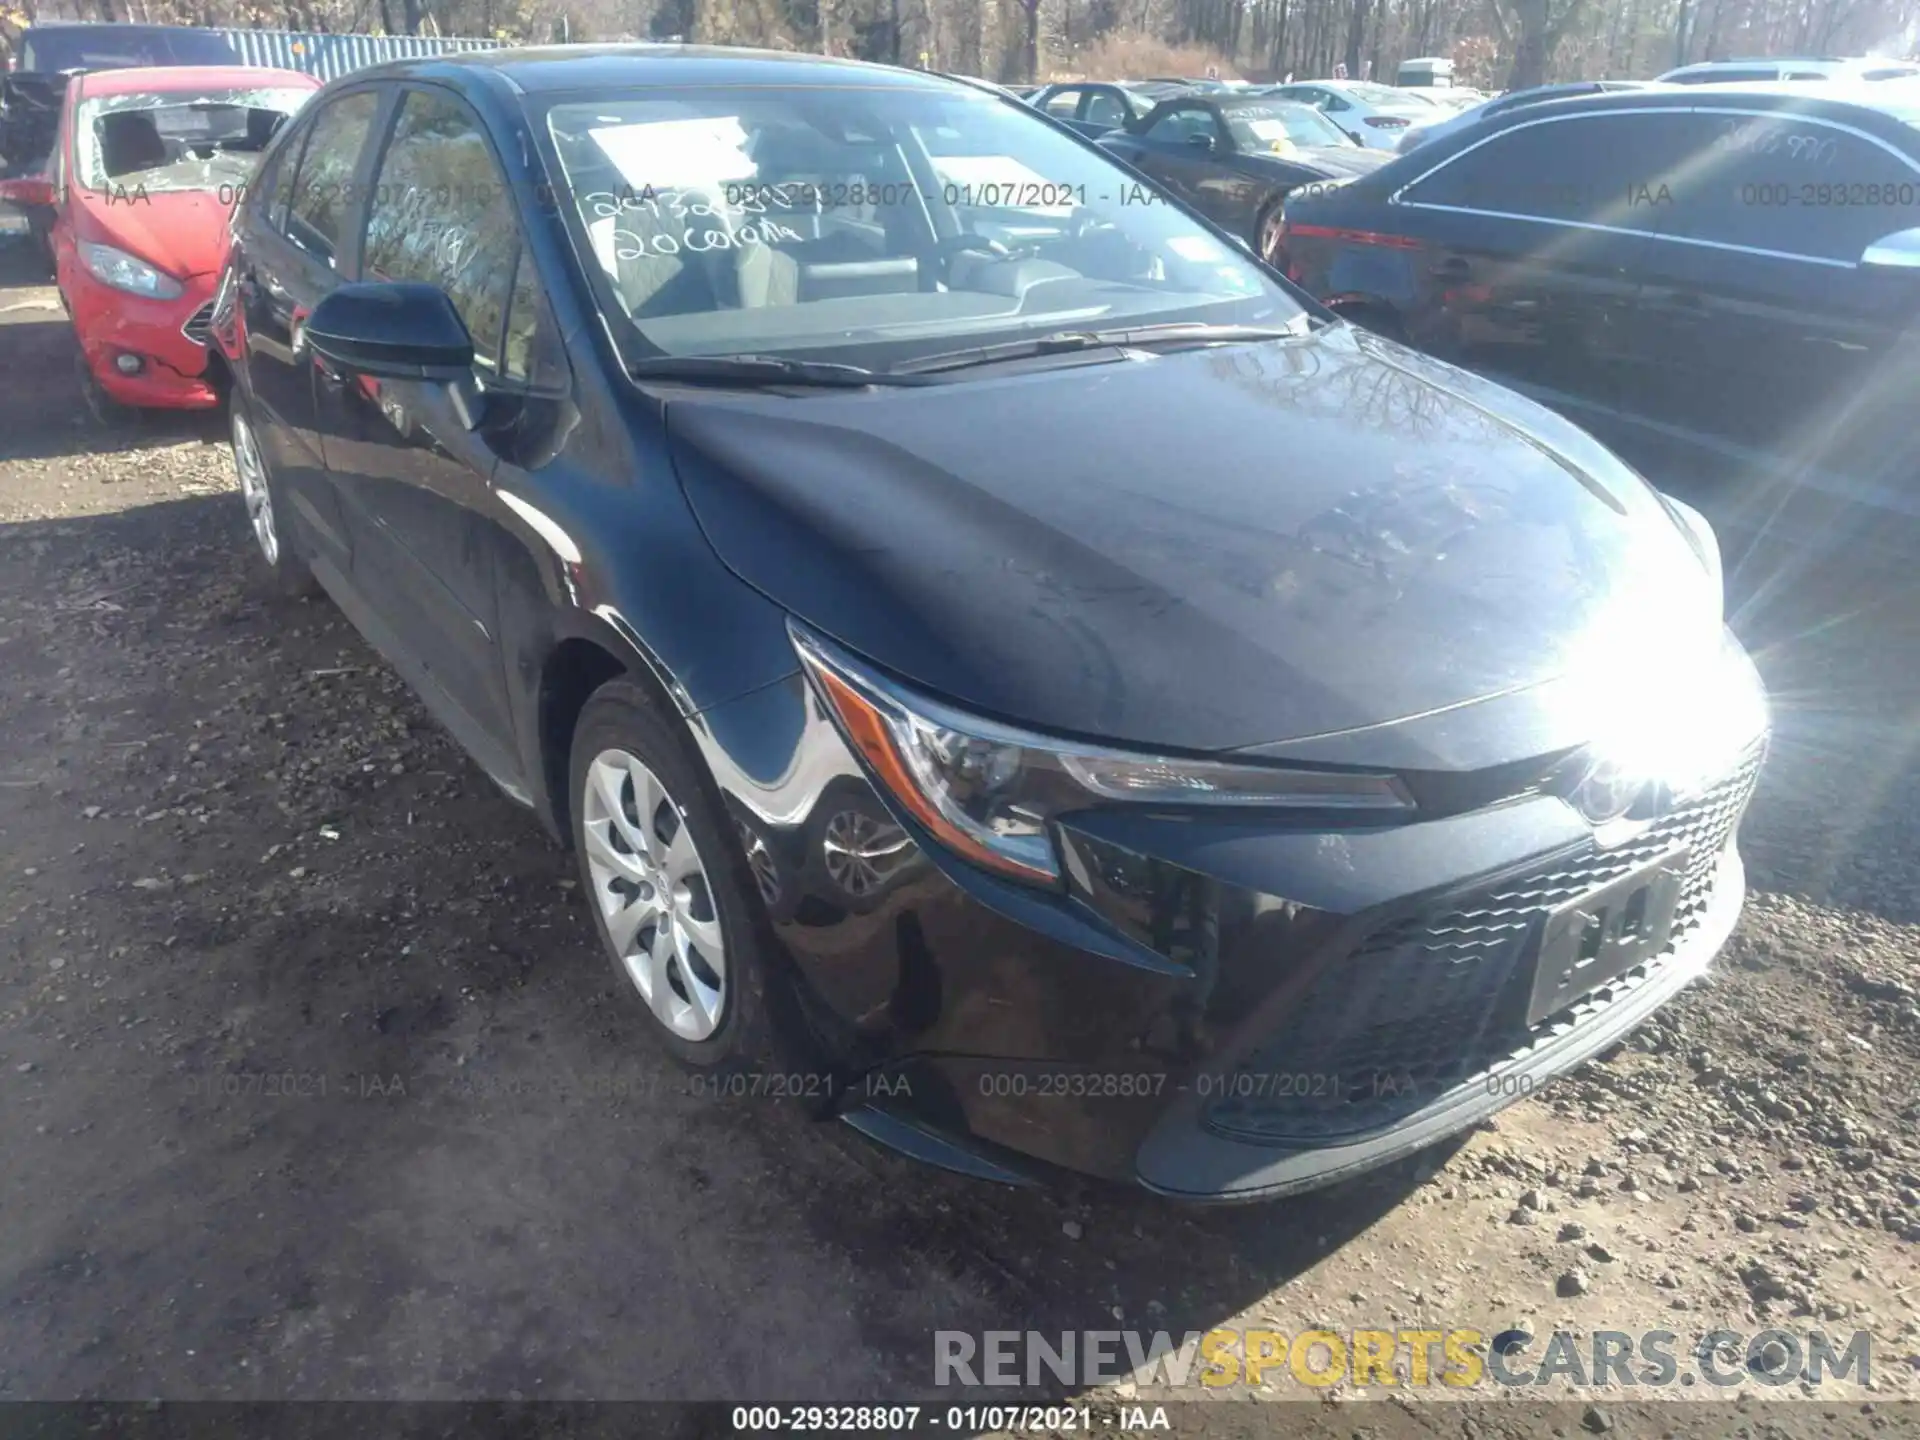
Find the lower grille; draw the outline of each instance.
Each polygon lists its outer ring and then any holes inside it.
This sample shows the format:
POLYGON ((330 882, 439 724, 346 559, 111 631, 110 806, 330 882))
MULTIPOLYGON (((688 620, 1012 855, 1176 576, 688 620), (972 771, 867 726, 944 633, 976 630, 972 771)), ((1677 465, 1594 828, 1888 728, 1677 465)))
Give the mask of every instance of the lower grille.
POLYGON ((1354 954, 1328 966, 1290 1012, 1285 1027, 1210 1087, 1217 1098, 1206 1112, 1206 1124, 1225 1135, 1266 1143, 1323 1143, 1389 1127, 1494 1067, 1505 1067, 1659 972, 1672 950, 1581 999, 1535 1028, 1525 1024, 1537 937, 1547 912, 1624 876, 1679 845, 1691 847, 1671 934, 1676 946, 1695 931, 1709 908, 1719 867, 1757 780, 1764 747, 1755 746, 1732 775, 1664 816, 1625 844, 1562 857, 1449 902, 1446 910, 1396 921, 1371 935, 1354 954))
POLYGON ((188 339, 205 347, 209 339, 214 306, 213 301, 208 301, 196 310, 182 327, 182 332, 188 339))

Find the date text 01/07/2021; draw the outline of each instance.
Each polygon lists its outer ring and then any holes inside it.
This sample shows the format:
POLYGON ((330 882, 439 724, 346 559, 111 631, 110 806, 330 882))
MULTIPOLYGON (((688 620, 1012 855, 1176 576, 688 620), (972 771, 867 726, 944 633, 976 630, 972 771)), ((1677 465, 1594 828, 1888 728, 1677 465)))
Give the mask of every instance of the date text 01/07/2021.
POLYGON ((986 1433, 1089 1433, 1097 1429, 1126 1432, 1168 1431, 1172 1427, 1163 1405, 981 1405, 961 1404, 942 1407, 917 1405, 797 1405, 733 1406, 729 1420, 734 1433, 848 1433, 921 1434, 933 1432, 972 1435, 986 1433))

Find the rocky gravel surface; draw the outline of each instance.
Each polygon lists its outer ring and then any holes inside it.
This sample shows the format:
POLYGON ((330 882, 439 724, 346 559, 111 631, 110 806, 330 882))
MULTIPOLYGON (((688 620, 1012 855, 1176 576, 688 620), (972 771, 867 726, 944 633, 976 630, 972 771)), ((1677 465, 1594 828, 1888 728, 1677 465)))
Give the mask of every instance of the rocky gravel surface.
MULTIPOLYGON (((1586 1353, 1596 1332, 1674 1331, 1684 1372, 1711 1331, 1872 1336, 1870 1376, 1751 1375, 1737 1386, 1475 1385, 1300 1385, 1281 1369, 1173 1414, 1177 1432, 1796 1434, 1901 1433, 1920 1381, 1920 850, 1914 738, 1920 718, 1920 542, 1883 523, 1844 544, 1758 519, 1752 496, 1696 496, 1726 524, 1735 616, 1775 694, 1779 734, 1744 836, 1753 896, 1716 971, 1611 1054, 1510 1109, 1465 1140, 1336 1190, 1273 1206, 1196 1212, 1089 1185, 1010 1193, 924 1171, 771 1102, 702 1099, 658 1055, 592 942, 566 858, 456 750, 330 605, 271 600, 261 586, 216 417, 102 434, 83 420, 51 291, 0 287, 0 1397, 954 1399, 931 1385, 935 1330, 1473 1329, 1517 1366, 1539 1367, 1557 1330, 1586 1353)), ((1082 1398, 1105 1410, 1187 1396, 1141 1377, 1082 1398)))

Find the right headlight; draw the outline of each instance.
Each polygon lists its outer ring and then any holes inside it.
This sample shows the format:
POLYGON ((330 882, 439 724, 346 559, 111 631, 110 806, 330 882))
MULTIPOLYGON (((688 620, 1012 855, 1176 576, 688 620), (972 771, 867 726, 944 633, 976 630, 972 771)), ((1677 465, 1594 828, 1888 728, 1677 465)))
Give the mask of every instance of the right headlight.
POLYGON ((1386 774, 1296 768, 1132 753, 1043 737, 973 716, 907 691, 796 624, 789 625, 794 645, 822 701, 880 786, 938 840, 965 858, 1005 875, 1036 883, 1058 884, 1061 872, 1048 824, 1056 815, 1105 803, 1383 813, 1404 816, 1414 810, 1414 801, 1398 777, 1386 774))
POLYGON ((148 298, 165 299, 177 298, 184 292, 181 283, 140 258, 110 245, 82 241, 78 247, 79 257, 87 270, 97 279, 110 287, 148 298))

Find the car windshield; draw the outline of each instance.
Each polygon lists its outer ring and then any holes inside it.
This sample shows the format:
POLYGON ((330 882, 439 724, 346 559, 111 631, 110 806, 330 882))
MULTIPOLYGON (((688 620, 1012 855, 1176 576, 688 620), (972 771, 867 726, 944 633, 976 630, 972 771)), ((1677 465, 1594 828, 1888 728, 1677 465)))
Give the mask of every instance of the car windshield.
POLYGON ((1236 143, 1242 150, 1284 152, 1300 147, 1339 146, 1351 148, 1352 142, 1343 132, 1316 109, 1300 104, 1267 102, 1262 104, 1222 105, 1221 115, 1236 143))
POLYGON ((1233 246, 1163 200, 1131 171, 1068 136, 1031 111, 958 86, 883 83, 657 90, 554 103, 544 115, 565 179, 570 224, 628 358, 662 355, 774 355, 878 367, 967 346, 1141 323, 1288 324, 1302 313, 1297 301, 1233 246))
POLYGON ((261 152, 278 129, 313 93, 310 89, 293 87, 98 96, 82 102, 75 116, 75 171, 90 190, 137 190, 148 193, 236 188, 247 180, 261 152))
POLYGON ((62 30, 29 32, 22 49, 21 70, 50 72, 180 64, 235 64, 240 59, 230 42, 218 34, 187 29, 145 30, 106 26, 85 26, 62 30))

